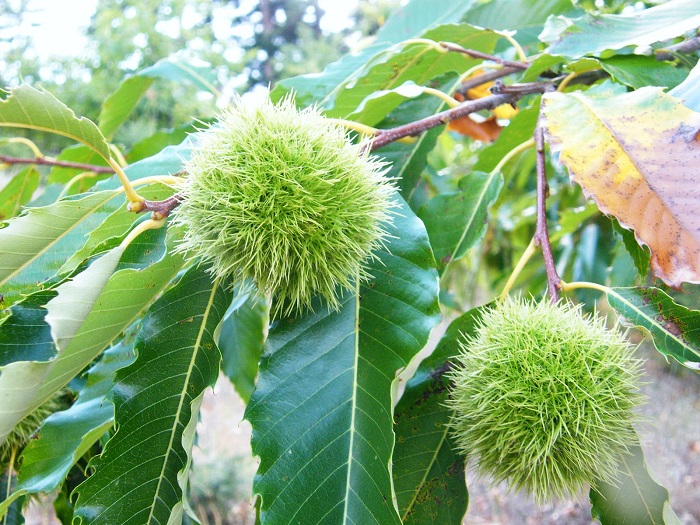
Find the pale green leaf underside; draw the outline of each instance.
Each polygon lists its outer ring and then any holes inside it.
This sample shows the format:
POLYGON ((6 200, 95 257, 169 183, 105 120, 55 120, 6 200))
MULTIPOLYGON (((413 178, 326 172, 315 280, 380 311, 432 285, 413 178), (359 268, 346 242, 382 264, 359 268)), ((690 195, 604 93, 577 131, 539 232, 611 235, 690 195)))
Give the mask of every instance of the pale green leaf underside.
POLYGON ((592 508, 592 516, 598 519, 602 525, 680 525, 680 521, 672 509, 670 504, 668 491, 656 481, 647 464, 640 446, 636 445, 630 449, 630 455, 620 459, 617 486, 598 481, 595 488, 591 488, 590 497, 592 508))
POLYGON ((106 159, 110 158, 109 147, 104 137, 96 125, 85 117, 78 118, 73 111, 45 90, 26 85, 22 85, 10 91, 10 95, 4 100, 0 100, 0 126, 30 129, 58 134, 82 143, 89 147, 106 159))

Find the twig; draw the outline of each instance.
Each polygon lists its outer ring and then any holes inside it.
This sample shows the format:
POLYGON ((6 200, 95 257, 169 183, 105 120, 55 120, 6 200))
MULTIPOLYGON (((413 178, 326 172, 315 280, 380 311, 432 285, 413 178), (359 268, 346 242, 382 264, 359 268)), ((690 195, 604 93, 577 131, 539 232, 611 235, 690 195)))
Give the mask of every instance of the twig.
POLYGON ((373 151, 397 140, 409 136, 416 136, 426 131, 441 125, 446 124, 456 119, 478 111, 492 109, 504 104, 513 104, 528 94, 543 93, 552 87, 549 83, 529 83, 520 85, 508 86, 513 91, 506 93, 500 93, 474 100, 466 101, 458 106, 414 122, 386 130, 381 130, 368 147, 373 151))
POLYGON ((464 48, 456 44, 449 42, 440 42, 439 45, 450 51, 458 52, 475 58, 479 58, 490 61, 521 70, 528 69, 530 63, 506 60, 499 57, 474 50, 464 48))
POLYGON ((536 228, 534 236, 535 245, 540 246, 543 255, 548 284, 548 291, 552 303, 556 303, 559 299, 558 294, 558 287, 561 279, 557 272, 547 230, 546 217, 546 201, 549 191, 546 175, 544 141, 544 135, 542 125, 540 119, 535 129, 536 161, 537 175, 537 215, 536 228))
POLYGON ((182 202, 183 198, 182 194, 179 193, 161 201, 152 201, 146 200, 139 202, 130 203, 128 207, 129 211, 139 213, 147 211, 152 212, 152 218, 155 220, 160 220, 164 219, 182 202))
POLYGON ((699 35, 692 38, 676 44, 668 46, 662 49, 656 50, 655 55, 657 60, 662 61, 668 61, 676 59, 676 54, 680 53, 687 54, 692 53, 700 49, 700 35, 699 35))
POLYGON ((114 170, 108 166, 99 166, 90 164, 62 161, 46 157, 22 158, 0 155, 0 163, 13 164, 30 164, 47 165, 75 169, 79 169, 85 171, 90 171, 94 173, 114 173, 114 170))
POLYGON ((499 79, 512 74, 523 71, 519 68, 507 67, 503 67, 503 68, 479 75, 464 81, 457 92, 463 95, 466 95, 467 91, 493 80, 499 79))

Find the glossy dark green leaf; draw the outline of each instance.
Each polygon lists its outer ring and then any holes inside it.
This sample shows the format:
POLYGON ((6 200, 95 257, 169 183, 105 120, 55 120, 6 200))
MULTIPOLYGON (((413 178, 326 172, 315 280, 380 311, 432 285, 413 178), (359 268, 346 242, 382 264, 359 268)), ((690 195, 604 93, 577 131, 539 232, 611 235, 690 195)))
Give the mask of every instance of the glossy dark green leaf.
POLYGON ((488 211, 499 195, 503 182, 503 178, 500 172, 485 173, 473 172, 460 180, 459 191, 436 196, 423 205, 417 214, 425 224, 437 262, 439 271, 443 271, 451 261, 457 260, 464 256, 471 247, 482 238, 485 232, 488 211))
POLYGON ((398 505, 403 523, 414 525, 460 525, 467 508, 468 496, 465 481, 465 458, 456 449, 447 427, 452 413, 446 406, 449 384, 444 375, 451 367, 450 362, 459 352, 458 342, 464 335, 472 332, 484 308, 477 308, 466 313, 453 321, 432 354, 421 363, 412 379, 407 383, 405 391, 396 408, 395 424, 396 440, 393 463, 393 475, 398 505))
POLYGON ((76 489, 77 498, 75 514, 83 524, 112 524, 178 523, 181 519, 195 425, 204 390, 215 383, 219 373, 220 354, 214 341, 213 335, 231 300, 229 288, 212 282, 210 275, 202 268, 192 268, 155 303, 144 318, 135 343, 136 359, 133 364, 117 372, 116 383, 109 397, 115 405, 115 420, 118 430, 106 445, 100 457, 91 462, 95 472, 76 489))
POLYGON ((641 447, 637 445, 630 448, 630 455, 620 458, 617 475, 618 479, 617 485, 604 482, 598 480, 590 492, 590 497, 592 508, 592 516, 600 521, 601 525, 680 525, 680 521, 672 509, 670 504, 668 491, 655 479, 646 462, 641 447))
POLYGON ((439 319, 437 276, 424 227, 403 202, 389 232, 392 236, 386 250, 377 252, 378 259, 369 269, 375 278, 359 287, 356 293, 345 292, 339 312, 328 311, 325 305, 315 302, 315 311, 294 319, 282 319, 272 326, 260 364, 260 377, 245 414, 253 426, 252 451, 261 458, 253 492, 262 498, 262 524, 317 523, 399 524, 400 520, 393 500, 390 464, 394 442, 391 393, 398 369, 405 366, 424 345, 431 329, 439 319))
POLYGON ((522 143, 532 138, 534 130, 539 114, 539 103, 535 103, 532 107, 522 108, 507 127, 503 129, 497 140, 492 144, 483 149, 479 154, 478 159, 473 169, 477 171, 491 172, 505 155, 511 150, 522 143))
POLYGON ((683 365, 694 370, 700 370, 700 312, 685 307, 677 304, 662 290, 652 287, 639 287, 635 288, 612 288, 607 291, 608 304, 634 325, 642 328, 650 334, 657 349, 663 354, 676 360, 683 365))
POLYGON ((610 74, 612 78, 619 82, 636 89, 646 86, 660 86, 670 88, 675 88, 687 77, 687 70, 676 66, 667 61, 660 61, 652 57, 640 55, 620 55, 611 57, 600 62, 602 68, 610 74))
POLYGON ((47 361, 55 356, 56 347, 51 336, 50 326, 46 323, 45 319, 47 312, 43 306, 58 294, 54 290, 37 291, 27 296, 10 307, 10 314, 0 325, 0 367, 15 361, 47 361))
POLYGON ((22 207, 30 201, 39 184, 40 179, 40 175, 34 166, 29 166, 16 174, 0 191, 0 221, 9 219, 18 215, 22 207))
POLYGON ((264 300, 251 297, 247 295, 235 299, 222 323, 218 344, 222 355, 222 371, 231 381, 244 402, 248 402, 255 386, 255 382, 258 372, 258 364, 263 346, 268 320, 267 307, 264 300))
POLYGON ((572 25, 567 21, 553 17, 548 20, 543 40, 551 45, 546 51, 550 54, 576 58, 586 55, 599 55, 607 50, 617 50, 629 46, 646 46, 673 38, 700 26, 700 17, 696 0, 673 0, 640 12, 634 12, 617 15, 587 15, 574 21, 572 25))

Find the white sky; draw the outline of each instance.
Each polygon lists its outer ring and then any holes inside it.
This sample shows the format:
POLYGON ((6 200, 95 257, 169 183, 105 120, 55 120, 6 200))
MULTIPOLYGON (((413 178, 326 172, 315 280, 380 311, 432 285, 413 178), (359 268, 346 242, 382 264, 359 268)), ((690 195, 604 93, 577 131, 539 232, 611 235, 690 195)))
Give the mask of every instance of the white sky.
MULTIPOLYGON (((43 57, 58 56, 81 56, 85 50, 87 42, 84 33, 96 8, 98 0, 32 0, 29 4, 29 9, 32 13, 27 16, 26 26, 18 29, 18 33, 31 35, 38 54, 43 57)), ((323 30, 330 32, 336 32, 346 27, 349 23, 348 18, 357 4, 359 0, 320 0, 319 4, 326 14, 322 22, 323 30)))

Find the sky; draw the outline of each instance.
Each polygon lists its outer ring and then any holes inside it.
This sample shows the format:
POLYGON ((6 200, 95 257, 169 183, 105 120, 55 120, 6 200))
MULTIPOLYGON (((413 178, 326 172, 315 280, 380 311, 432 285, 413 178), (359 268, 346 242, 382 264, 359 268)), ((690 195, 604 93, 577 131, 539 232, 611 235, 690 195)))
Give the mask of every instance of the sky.
MULTIPOLYGON (((43 57, 56 56, 80 56, 86 48, 87 40, 84 35, 99 0, 30 0, 29 9, 32 13, 27 18, 25 27, 18 28, 18 32, 31 35, 38 54, 43 57)), ((335 32, 347 26, 350 14, 357 5, 358 0, 320 0, 319 5, 326 13, 321 27, 326 31, 335 32)))

